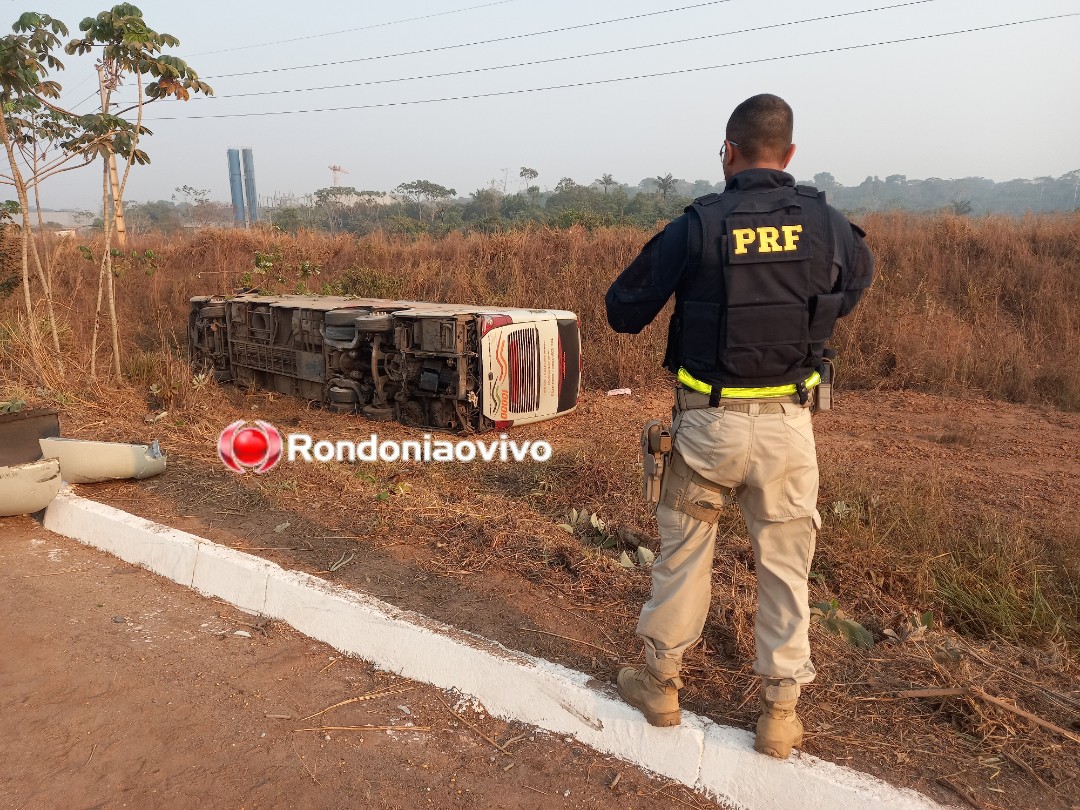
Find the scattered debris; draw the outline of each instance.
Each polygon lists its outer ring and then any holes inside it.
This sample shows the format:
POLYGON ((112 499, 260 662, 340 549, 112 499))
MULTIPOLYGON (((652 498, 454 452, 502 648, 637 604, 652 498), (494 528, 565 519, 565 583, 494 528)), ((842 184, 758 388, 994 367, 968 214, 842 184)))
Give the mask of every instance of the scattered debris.
POLYGON ((920 641, 924 640, 927 631, 932 628, 934 617, 932 611, 926 611, 921 614, 916 613, 913 617, 905 617, 904 622, 898 624, 897 629, 887 628, 883 630, 883 635, 901 643, 920 641))
POLYGON ((238 637, 247 638, 249 639, 253 637, 250 632, 243 630, 236 630, 231 634, 238 637))
POLYGON ((502 753, 509 757, 511 755, 504 745, 501 745, 477 727, 451 708, 449 704, 440 697, 439 699, 451 714, 464 725, 469 728, 502 753))
POLYGON ((607 396, 620 396, 631 395, 632 393, 631 389, 627 388, 620 388, 618 389, 614 389, 607 391, 607 396))

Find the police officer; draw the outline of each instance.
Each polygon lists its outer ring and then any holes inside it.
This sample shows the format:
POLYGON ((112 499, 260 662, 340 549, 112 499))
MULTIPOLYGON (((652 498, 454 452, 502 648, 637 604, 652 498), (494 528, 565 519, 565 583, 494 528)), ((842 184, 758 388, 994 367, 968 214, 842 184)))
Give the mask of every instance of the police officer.
POLYGON ((611 286, 606 297, 607 317, 614 331, 636 334, 656 317, 672 294, 676 297, 664 366, 677 376, 672 452, 667 459, 656 512, 662 548, 652 568, 652 595, 641 611, 637 632, 645 642, 646 666, 618 671, 618 692, 655 726, 671 726, 680 723, 679 698, 681 657, 700 637, 710 605, 713 556, 719 510, 735 497, 746 521, 756 563, 758 605, 755 624, 756 672, 763 680, 755 749, 783 759, 802 742, 803 729, 795 710, 801 687, 816 677, 809 650, 808 576, 821 520, 817 510, 818 470, 810 412, 828 366, 825 347, 837 319, 851 312, 872 280, 873 260, 860 229, 825 202, 823 193, 797 184, 785 170, 794 155, 792 108, 777 96, 762 93, 739 104, 729 118, 722 150, 725 190, 698 199, 650 241, 611 286))

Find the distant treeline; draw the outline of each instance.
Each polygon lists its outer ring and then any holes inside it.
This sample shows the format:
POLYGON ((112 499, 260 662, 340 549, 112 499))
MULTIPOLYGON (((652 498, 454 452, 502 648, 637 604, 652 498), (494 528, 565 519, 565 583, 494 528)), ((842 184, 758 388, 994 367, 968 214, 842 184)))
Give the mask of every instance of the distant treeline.
POLYGON ((910 180, 904 175, 889 175, 883 180, 876 176, 867 177, 859 186, 843 187, 828 172, 818 174, 808 183, 826 191, 830 202, 839 208, 852 213, 875 211, 900 210, 920 212, 948 210, 962 214, 977 214, 994 213, 1020 215, 1030 212, 1074 211, 1080 208, 1080 168, 1056 178, 1017 179, 1001 182, 979 177, 952 179, 933 178, 910 180))
MULTIPOLYGON (((552 227, 584 226, 588 228, 625 225, 649 229, 678 215, 696 197, 723 190, 723 181, 698 180, 693 182, 667 175, 643 179, 634 185, 619 182, 608 173, 585 185, 564 177, 549 191, 531 183, 539 174, 522 166, 519 191, 510 190, 506 180, 461 196, 453 189, 428 180, 410 181, 390 191, 361 191, 351 187, 323 188, 303 197, 278 198, 263 210, 262 218, 276 228, 293 233, 304 230, 366 234, 374 232, 444 234, 455 231, 496 232, 536 224, 552 227)), ((857 186, 844 187, 827 171, 800 182, 826 191, 830 203, 853 215, 882 211, 945 212, 963 215, 1004 214, 1019 216, 1029 212, 1073 211, 1080 208, 1080 169, 1055 178, 1017 179, 999 183, 985 178, 908 180, 905 175, 871 176, 857 186)), ((184 186, 172 200, 130 204, 129 216, 138 230, 173 232, 189 227, 230 224, 232 215, 227 204, 209 202, 207 192, 184 186)))

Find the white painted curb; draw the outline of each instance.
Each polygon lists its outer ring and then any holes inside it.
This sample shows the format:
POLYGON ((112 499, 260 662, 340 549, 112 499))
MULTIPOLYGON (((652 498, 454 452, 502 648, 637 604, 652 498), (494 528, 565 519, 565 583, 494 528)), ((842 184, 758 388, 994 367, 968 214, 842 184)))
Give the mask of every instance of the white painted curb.
POLYGON ((502 645, 305 574, 74 495, 65 487, 48 507, 43 524, 47 529, 108 552, 200 592, 287 623, 311 637, 403 676, 474 697, 493 715, 573 737, 594 748, 726 802, 750 810, 796 807, 807 810, 816 808, 930 810, 941 806, 917 793, 805 754, 781 761, 754 753, 751 734, 684 712, 681 726, 662 730, 646 724, 640 714, 619 699, 612 688, 574 670, 506 648, 502 645))

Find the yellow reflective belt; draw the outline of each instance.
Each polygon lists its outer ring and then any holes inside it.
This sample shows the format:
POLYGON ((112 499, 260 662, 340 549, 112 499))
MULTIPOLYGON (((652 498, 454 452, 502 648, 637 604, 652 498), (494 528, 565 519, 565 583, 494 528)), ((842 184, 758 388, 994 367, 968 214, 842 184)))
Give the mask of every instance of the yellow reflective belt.
MULTIPOLYGON (((796 384, 787 384, 778 386, 745 388, 741 387, 729 388, 722 388, 720 392, 720 398, 765 398, 798 395, 796 384)), ((706 395, 711 395, 713 390, 711 385, 694 377, 684 368, 680 367, 677 376, 678 381, 687 388, 706 395)), ((821 381, 819 373, 815 371, 806 380, 804 384, 807 390, 816 387, 821 381)))

